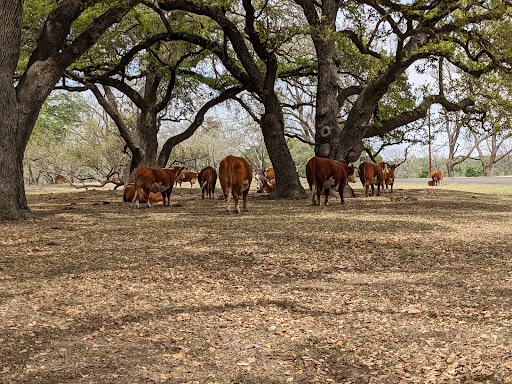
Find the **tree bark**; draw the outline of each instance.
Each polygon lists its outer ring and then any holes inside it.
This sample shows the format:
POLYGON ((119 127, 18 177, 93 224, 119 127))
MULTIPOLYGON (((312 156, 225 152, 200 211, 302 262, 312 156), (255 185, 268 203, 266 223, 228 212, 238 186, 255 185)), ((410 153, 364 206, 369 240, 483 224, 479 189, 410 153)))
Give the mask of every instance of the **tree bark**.
POLYGON ((0 0, 0 41, 0 114, 1 118, 0 123, 0 196, 0 220, 18 220, 26 217, 29 212, 25 194, 23 178, 23 157, 26 140, 20 133, 20 126, 23 122, 20 118, 23 114, 18 105, 17 97, 13 82, 14 75, 20 52, 23 0, 0 0))
POLYGON ((290 199, 301 199, 306 198, 306 193, 300 182, 296 168, 287 145, 284 135, 284 124, 281 105, 273 90, 268 89, 268 94, 264 100, 265 113, 262 117, 262 122, 261 126, 266 147, 276 175, 276 189, 272 196, 277 198, 290 199))
POLYGON ((23 167, 24 152, 43 103, 63 74, 66 68, 90 48, 110 26, 120 21, 139 0, 128 0, 119 6, 114 6, 98 17, 79 35, 69 43, 71 24, 80 14, 83 5, 81 1, 67 0, 60 2, 47 18, 36 47, 29 60, 27 68, 15 88, 14 76, 20 52, 22 24, 23 0, 0 0, 0 77, 0 115, 3 119, 0 123, 0 192, 3 196, 0 200, 0 220, 18 220, 26 217, 29 211, 24 188, 23 167))

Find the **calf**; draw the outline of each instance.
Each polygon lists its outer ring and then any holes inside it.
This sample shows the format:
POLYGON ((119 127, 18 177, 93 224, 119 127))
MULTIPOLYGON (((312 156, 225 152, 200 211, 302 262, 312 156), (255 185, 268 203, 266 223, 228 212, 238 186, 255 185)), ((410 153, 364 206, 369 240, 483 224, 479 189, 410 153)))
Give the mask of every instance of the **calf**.
POLYGON ((442 185, 443 176, 443 172, 440 170, 439 170, 432 172, 432 173, 431 177, 435 184, 436 185, 442 185))
POLYGON ((197 182, 198 178, 198 173, 194 172, 182 172, 180 176, 176 178, 176 184, 180 183, 180 187, 183 182, 190 182, 191 186, 191 187, 197 182))
POLYGON ((269 193, 275 190, 276 187, 275 174, 273 167, 269 167, 264 171, 260 169, 255 170, 255 178, 258 185, 257 192, 258 193, 264 192, 269 193))
POLYGON ((202 200, 205 196, 205 190, 207 194, 207 199, 214 199, 215 188, 217 179, 217 173, 215 169, 209 166, 200 171, 198 177, 198 181, 200 186, 202 190, 202 200))
POLYGON ((388 188, 389 184, 391 186, 390 190, 391 194, 393 192, 394 176, 394 171, 396 167, 396 165, 389 164, 384 162, 380 162, 376 164, 382 169, 384 180, 386 193, 390 192, 388 188))
POLYGON ((246 160, 240 157, 237 157, 230 155, 221 160, 219 167, 219 179, 224 196, 226 200, 226 212, 230 213, 229 203, 230 201, 230 192, 232 195, 234 200, 236 213, 240 213, 239 202, 240 194, 243 194, 243 210, 247 212, 247 198, 252 179, 252 171, 246 160))
MULTIPOLYGON (((126 202, 132 202, 135 194, 135 188, 134 184, 130 184, 124 189, 123 196, 123 201, 126 202)), ((161 193, 152 193, 152 191, 149 195, 149 201, 152 203, 159 203, 163 201, 163 198, 161 193)), ((140 203, 147 203, 147 196, 143 190, 139 199, 140 203)))
POLYGON ((335 191, 339 192, 341 203, 344 205, 343 190, 348 181, 353 181, 355 168, 352 165, 348 166, 347 165, 337 161, 325 158, 317 157, 312 157, 306 165, 306 175, 309 186, 312 193, 312 205, 320 205, 321 192, 324 191, 325 197, 325 205, 328 205, 329 190, 332 189, 335 191))
POLYGON ((383 187, 384 176, 381 167, 375 164, 364 162, 359 165, 359 176, 362 184, 365 189, 365 196, 368 197, 369 195, 369 187, 371 184, 372 196, 374 196, 374 185, 377 185, 377 196, 380 196, 380 190, 381 186, 383 187))
MULTIPOLYGON (((170 197, 177 175, 179 176, 182 171, 183 167, 176 167, 173 169, 159 169, 144 167, 139 167, 134 171, 135 189, 135 194, 132 201, 136 201, 137 207, 139 209, 139 202, 142 196, 142 190, 148 197, 152 191, 154 193, 160 192, 162 194, 164 206, 166 204, 166 197, 167 199, 167 205, 170 206, 170 197)), ((146 206, 151 207, 151 203, 149 199, 146 206)))

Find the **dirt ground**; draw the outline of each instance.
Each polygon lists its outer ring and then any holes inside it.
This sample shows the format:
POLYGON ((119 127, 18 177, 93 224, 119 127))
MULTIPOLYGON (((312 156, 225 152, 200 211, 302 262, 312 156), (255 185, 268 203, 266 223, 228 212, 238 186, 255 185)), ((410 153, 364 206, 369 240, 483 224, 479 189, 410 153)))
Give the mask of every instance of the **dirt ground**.
POLYGON ((249 213, 225 215, 225 201, 201 200, 199 189, 185 187, 174 190, 170 201, 181 206, 136 209, 132 203, 122 203, 122 190, 28 195, 34 218, 20 223, 0 223, 0 383, 348 383, 512 383, 512 197, 451 191, 441 188, 406 189, 382 197, 348 199, 343 207, 334 199, 329 206, 313 207, 309 201, 274 201, 253 192, 249 196, 249 213))

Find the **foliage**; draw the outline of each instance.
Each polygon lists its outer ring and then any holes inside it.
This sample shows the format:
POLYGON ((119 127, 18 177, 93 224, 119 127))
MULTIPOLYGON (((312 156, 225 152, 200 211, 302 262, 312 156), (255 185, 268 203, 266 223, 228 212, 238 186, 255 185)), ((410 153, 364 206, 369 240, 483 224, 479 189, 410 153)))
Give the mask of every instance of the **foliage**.
POLYGON ((479 173, 476 168, 471 166, 467 166, 465 169, 465 176, 468 177, 475 177, 479 176, 479 173))
POLYGON ((419 175, 420 178, 428 178, 430 177, 430 173, 429 170, 422 170, 419 175))
POLYGON ((120 165, 128 160, 123 153, 123 142, 113 126, 102 120, 102 115, 93 110, 88 101, 80 95, 57 92, 50 96, 43 107, 25 152, 25 178, 29 184, 53 183, 57 174, 65 176, 72 181, 76 178, 84 178, 89 177, 103 179, 114 169, 118 170, 120 165))

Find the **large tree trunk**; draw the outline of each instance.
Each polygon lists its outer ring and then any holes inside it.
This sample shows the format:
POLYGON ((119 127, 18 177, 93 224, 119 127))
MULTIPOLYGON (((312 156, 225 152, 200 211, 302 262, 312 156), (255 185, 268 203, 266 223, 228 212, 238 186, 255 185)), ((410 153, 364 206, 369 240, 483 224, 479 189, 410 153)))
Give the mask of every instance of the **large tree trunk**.
POLYGON ((264 84, 263 93, 263 102, 265 110, 261 120, 261 126, 265 144, 276 175, 276 190, 274 195, 276 198, 293 199, 301 199, 306 198, 306 192, 302 186, 292 157, 286 142, 284 134, 284 124, 282 107, 275 93, 274 89, 277 67, 277 60, 270 60, 267 64, 267 71, 264 84))
MULTIPOLYGON (((2 131, 4 134, 0 136, 0 151, 2 155, 0 157, 0 197, 0 220, 19 220, 27 217, 30 212, 26 199, 23 179, 23 164, 24 146, 20 146, 17 135, 17 109, 15 104, 11 108, 12 113, 3 116, 3 126, 2 131)), ((0 108, 1 111, 5 105, 5 99, 0 108)))
POLYGON ((450 177, 454 177, 454 164, 452 159, 450 158, 449 158, 446 164, 447 170, 447 176, 450 177))
POLYGON ((0 51, 0 181, 0 220, 18 220, 26 216, 29 212, 24 189, 23 176, 23 158, 26 140, 20 136, 19 128, 21 111, 19 109, 17 97, 13 82, 13 78, 19 55, 20 49, 23 0, 0 0, 0 51))
MULTIPOLYGON (((335 144, 336 138, 340 136, 342 128, 338 122, 338 114, 340 109, 338 103, 338 66, 336 63, 337 51, 334 39, 322 37, 313 38, 318 62, 318 81, 316 97, 315 136, 315 153, 317 156, 335 159, 335 154, 331 147, 335 144)), ((339 2, 335 0, 326 0, 322 2, 322 18, 316 22, 320 23, 322 27, 334 31, 335 29, 335 23, 339 2)), ((316 14, 309 15, 310 22, 316 19, 316 14)))
POLYGON ((23 4, 23 0, 0 0, 0 114, 2 118, 0 122, 0 220, 18 220, 26 216, 29 211, 25 195, 23 173, 23 159, 26 146, 42 106, 47 97, 63 74, 64 70, 96 42, 105 30, 119 21, 139 0, 128 0, 122 4, 113 7, 94 20, 85 31, 70 42, 68 38, 72 22, 80 15, 84 3, 70 0, 60 2, 47 18, 41 34, 29 60, 27 68, 14 88, 14 76, 20 52, 23 4))

